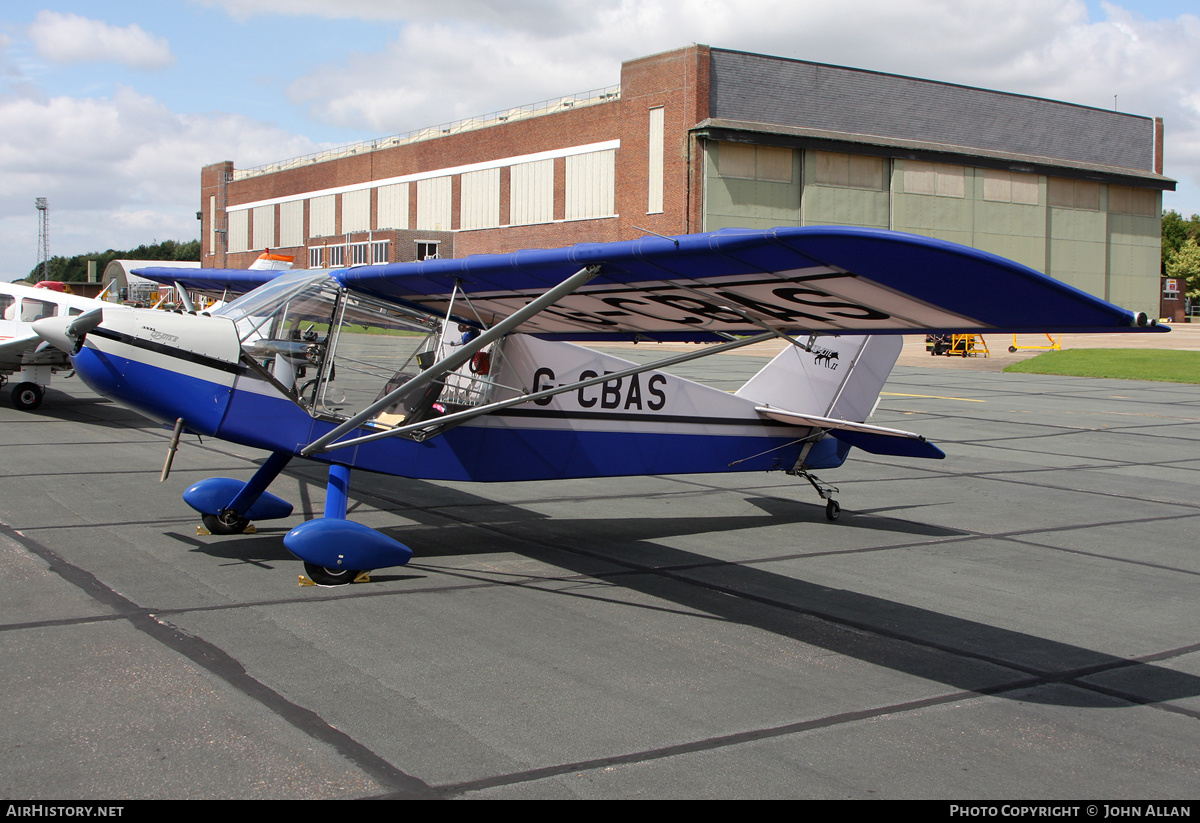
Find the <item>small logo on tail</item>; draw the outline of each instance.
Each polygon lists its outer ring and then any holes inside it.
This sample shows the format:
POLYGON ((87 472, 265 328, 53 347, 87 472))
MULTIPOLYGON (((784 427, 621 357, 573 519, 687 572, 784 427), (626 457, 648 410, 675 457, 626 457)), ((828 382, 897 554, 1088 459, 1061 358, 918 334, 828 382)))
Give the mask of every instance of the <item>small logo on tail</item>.
POLYGON ((832 370, 836 370, 839 358, 839 354, 837 351, 815 347, 810 350, 814 356, 816 365, 822 365, 832 370))

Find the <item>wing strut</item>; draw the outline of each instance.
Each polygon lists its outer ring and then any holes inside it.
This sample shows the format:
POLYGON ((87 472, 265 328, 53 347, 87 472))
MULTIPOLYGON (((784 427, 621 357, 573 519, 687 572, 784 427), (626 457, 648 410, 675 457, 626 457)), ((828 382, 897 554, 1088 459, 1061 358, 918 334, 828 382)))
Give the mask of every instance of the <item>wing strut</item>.
POLYGON ((453 371, 468 361, 481 349, 504 336, 527 320, 583 286, 600 274, 600 265, 590 265, 580 270, 559 284, 411 379, 407 382, 302 449, 300 455, 307 457, 318 452, 326 451, 329 444, 356 428, 380 412, 441 375, 453 371))
POLYGON ((773 331, 716 345, 706 346, 703 350, 684 353, 648 364, 639 365, 615 372, 609 372, 597 377, 539 391, 430 419, 373 433, 337 443, 330 447, 320 447, 321 452, 357 445, 386 437, 402 435, 423 429, 440 428, 513 406, 569 392, 632 375, 667 367, 714 354, 769 340, 777 334, 773 331))

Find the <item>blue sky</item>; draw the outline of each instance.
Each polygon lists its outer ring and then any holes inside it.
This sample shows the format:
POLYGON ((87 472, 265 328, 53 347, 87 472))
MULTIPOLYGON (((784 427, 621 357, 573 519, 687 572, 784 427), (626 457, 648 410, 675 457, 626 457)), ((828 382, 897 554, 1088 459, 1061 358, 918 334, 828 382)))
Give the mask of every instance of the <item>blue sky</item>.
POLYGON ((1176 0, 1106 3, 1077 0, 960 0, 842 0, 531 0, 501 4, 478 0, 195 0, 8 3, 0 14, 0 238, 7 253, 0 260, 0 279, 22 277, 37 261, 35 197, 50 199, 52 253, 65 255, 198 236, 199 168, 228 158, 241 168, 619 82, 619 62, 692 42, 918 76, 1111 108, 1166 119, 1166 174, 1180 181, 1179 192, 1166 194, 1165 206, 1189 214, 1200 211, 1200 5, 1176 0))

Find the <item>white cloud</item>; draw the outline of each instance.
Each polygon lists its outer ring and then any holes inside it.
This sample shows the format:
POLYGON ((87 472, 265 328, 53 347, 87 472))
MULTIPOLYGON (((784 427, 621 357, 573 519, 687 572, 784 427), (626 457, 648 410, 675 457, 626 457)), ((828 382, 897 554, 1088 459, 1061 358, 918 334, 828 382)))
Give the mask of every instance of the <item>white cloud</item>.
POLYGON ((42 10, 27 31, 41 57, 59 63, 96 62, 113 62, 135 69, 158 69, 172 65, 176 62, 166 39, 148 33, 135 23, 123 28, 76 15, 42 10))
POLYGON ((501 3, 494 0, 443 0, 433 3, 428 0, 197 0, 204 5, 220 7, 236 20, 243 21, 258 16, 321 17, 331 19, 353 19, 405 23, 440 21, 444 22, 457 21, 509 29, 532 30, 545 32, 588 26, 602 9, 622 6, 625 0, 519 0, 515 2, 501 3))
POLYGON ((0 259, 0 281, 26 275, 36 259, 36 218, 32 204, 37 196, 50 199, 52 253, 69 255, 87 251, 131 247, 155 239, 198 239, 200 227, 193 214, 200 208, 199 178, 201 166, 231 158, 246 167, 319 150, 311 141, 238 114, 180 115, 155 99, 124 87, 110 98, 36 97, 0 97, 0 121, 7 125, 0 133, 0 235, 6 238, 9 253, 0 259))

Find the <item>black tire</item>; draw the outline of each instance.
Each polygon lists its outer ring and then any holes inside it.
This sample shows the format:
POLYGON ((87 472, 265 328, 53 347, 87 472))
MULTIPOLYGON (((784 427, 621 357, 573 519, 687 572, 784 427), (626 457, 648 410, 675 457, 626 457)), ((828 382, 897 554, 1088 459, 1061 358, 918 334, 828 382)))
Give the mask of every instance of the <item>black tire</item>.
POLYGON ((1011 353, 1016 353, 1018 349, 1014 346, 1010 346, 1007 350, 1011 353))
POLYGON ((825 512, 826 518, 830 521, 835 521, 839 519, 841 510, 840 506, 836 500, 831 499, 827 501, 825 512))
POLYGON ((306 573, 311 580, 318 585, 325 586, 335 586, 346 585, 354 581, 360 575, 360 570, 343 570, 331 569, 305 561, 304 566, 306 573))
POLYGON ((231 512, 223 512, 219 515, 207 514, 202 515, 202 521, 206 529, 211 533, 217 535, 225 535, 242 534, 250 523, 246 518, 231 512))
POLYGON ((12 403, 17 410, 30 411, 35 410, 41 405, 44 395, 43 389, 35 383, 29 382, 23 382, 14 387, 11 396, 12 403))

